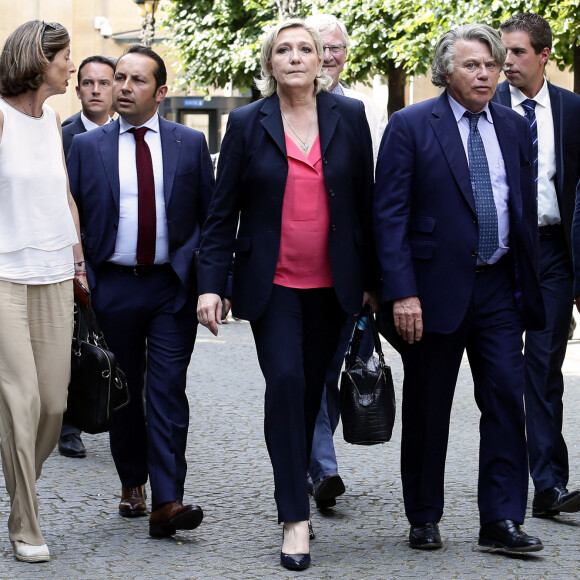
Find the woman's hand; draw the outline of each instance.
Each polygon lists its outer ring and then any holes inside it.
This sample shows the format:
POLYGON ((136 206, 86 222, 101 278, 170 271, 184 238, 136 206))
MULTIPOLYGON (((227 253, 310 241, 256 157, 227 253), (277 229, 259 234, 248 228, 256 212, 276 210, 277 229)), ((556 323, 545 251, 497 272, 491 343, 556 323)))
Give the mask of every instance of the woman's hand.
POLYGON ((207 328, 216 336, 218 335, 218 325, 221 324, 222 316, 222 300, 218 294, 208 293, 199 296, 198 300, 197 311, 198 322, 207 328))
POLYGON ((379 312, 380 306, 378 295, 376 291, 368 291, 370 292, 365 291, 363 295, 363 302, 362 304, 363 308, 368 304, 371 308, 373 313, 379 312))

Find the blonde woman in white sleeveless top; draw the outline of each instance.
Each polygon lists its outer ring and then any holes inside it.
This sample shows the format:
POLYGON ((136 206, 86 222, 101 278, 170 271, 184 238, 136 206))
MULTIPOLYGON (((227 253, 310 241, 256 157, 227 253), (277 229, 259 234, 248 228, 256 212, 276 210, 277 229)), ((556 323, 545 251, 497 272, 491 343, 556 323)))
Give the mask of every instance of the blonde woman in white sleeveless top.
POLYGON ((84 275, 84 264, 79 232, 77 210, 69 191, 63 153, 58 115, 44 102, 50 96, 65 93, 68 81, 76 69, 70 59, 70 37, 61 24, 32 21, 22 25, 8 37, 0 56, 0 431, 3 470, 12 508, 8 521, 9 535, 16 558, 26 562, 48 561, 51 557, 39 525, 36 485, 43 463, 57 443, 66 402, 70 368, 70 354, 73 320, 73 277, 84 275))

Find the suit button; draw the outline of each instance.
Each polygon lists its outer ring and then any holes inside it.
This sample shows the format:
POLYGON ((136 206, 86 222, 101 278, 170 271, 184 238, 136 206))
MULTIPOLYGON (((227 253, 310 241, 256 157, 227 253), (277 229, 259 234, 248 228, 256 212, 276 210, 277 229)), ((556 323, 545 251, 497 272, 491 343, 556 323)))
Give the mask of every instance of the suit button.
POLYGON ((325 166, 327 163, 327 159, 325 158, 323 158, 322 161, 325 166))
POLYGON ((334 232, 336 230, 336 226, 333 224, 331 224, 329 228, 330 231, 334 232))
POLYGON ((329 191, 329 195, 332 197, 334 197, 335 194, 333 189, 331 188, 329 191))
POLYGON ((477 257, 478 253, 478 251, 476 250, 472 250, 471 255, 473 257, 477 257))

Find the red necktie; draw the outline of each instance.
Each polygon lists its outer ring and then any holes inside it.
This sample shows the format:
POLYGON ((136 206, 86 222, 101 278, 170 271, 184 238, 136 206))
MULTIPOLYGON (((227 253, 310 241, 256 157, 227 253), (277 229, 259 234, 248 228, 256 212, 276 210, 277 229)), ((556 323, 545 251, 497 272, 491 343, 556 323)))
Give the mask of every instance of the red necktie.
POLYGON ((137 264, 154 264, 155 256, 156 232, 156 222, 155 189, 153 168, 150 150, 145 140, 145 134, 148 129, 147 127, 131 128, 129 132, 133 133, 136 143, 136 159, 138 186, 138 229, 137 252, 137 264))

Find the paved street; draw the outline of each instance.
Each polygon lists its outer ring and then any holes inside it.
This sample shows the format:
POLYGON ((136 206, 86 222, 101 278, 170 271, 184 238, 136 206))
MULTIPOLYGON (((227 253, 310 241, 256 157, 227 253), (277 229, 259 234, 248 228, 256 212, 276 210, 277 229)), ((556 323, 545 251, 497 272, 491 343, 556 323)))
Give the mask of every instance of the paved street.
MULTIPOLYGON (((167 539, 150 539, 146 517, 130 520, 119 517, 117 509, 120 486, 108 449, 107 435, 83 436, 89 454, 86 459, 65 459, 55 451, 47 462, 38 486, 42 527, 53 558, 50 563, 28 564, 15 561, 7 535, 8 497, 0 481, 0 578, 62 579, 251 578, 375 579, 396 578, 579 578, 580 515, 561 516, 555 522, 528 518, 524 530, 543 539, 546 548, 539 555, 519 558, 485 554, 474 551, 478 530, 476 499, 478 414, 472 395, 472 385, 466 362, 462 369, 453 411, 446 485, 446 510, 440 527, 445 548, 431 553, 412 550, 407 545, 408 526, 403 510, 399 469, 401 364, 394 351, 386 349, 398 392, 398 416, 392 442, 371 448, 345 444, 340 427, 335 437, 341 472, 348 491, 325 517, 313 509, 312 517, 317 537, 311 545, 313 564, 307 572, 289 572, 279 566, 281 530, 276 521, 271 470, 262 433, 263 384, 248 323, 229 322, 216 338, 201 328, 189 373, 188 392, 192 413, 188 449, 189 473, 186 483, 186 501, 199 503, 205 511, 205 520, 199 529, 167 539)), ((570 450, 571 487, 580 487, 580 340, 572 340, 569 347, 565 371, 567 378, 565 433, 570 450)))

